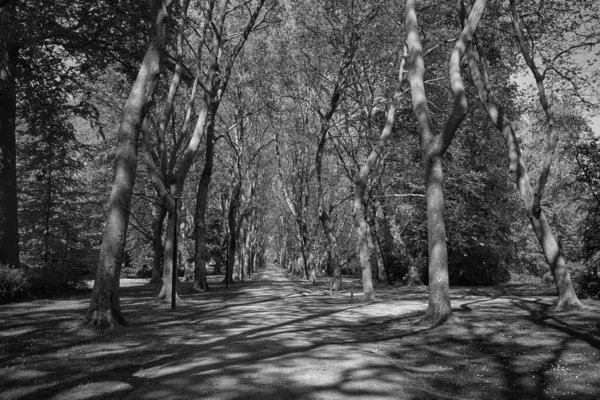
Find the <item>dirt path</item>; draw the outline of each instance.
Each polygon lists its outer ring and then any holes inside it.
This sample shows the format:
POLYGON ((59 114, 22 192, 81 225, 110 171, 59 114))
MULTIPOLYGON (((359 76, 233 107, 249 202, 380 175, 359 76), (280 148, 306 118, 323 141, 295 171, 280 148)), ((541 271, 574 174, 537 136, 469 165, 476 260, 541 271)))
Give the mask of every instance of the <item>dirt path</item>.
POLYGON ((151 387, 142 387, 130 394, 129 398, 159 398, 157 391, 182 398, 231 399, 235 398, 328 399, 368 398, 394 399, 422 391, 407 383, 398 370, 394 361, 373 352, 369 340, 371 325, 365 325, 356 320, 358 304, 350 304, 349 295, 333 299, 324 296, 323 290, 309 287, 289 280, 280 269, 271 266, 239 290, 221 307, 217 306, 205 311, 198 319, 188 322, 197 326, 197 333, 182 344, 185 348, 176 359, 159 367, 138 372, 137 377, 151 381, 151 387), (179 390, 173 394, 173 382, 178 382, 179 390))
POLYGON ((503 398, 594 398, 600 391, 600 341, 597 326, 598 305, 582 313, 553 315, 548 309, 553 299, 547 287, 513 286, 471 289, 453 289, 453 306, 462 323, 431 330, 413 326, 426 307, 426 288, 377 287, 379 302, 367 305, 358 303, 360 282, 348 280, 345 285, 354 289, 330 297, 325 279, 317 286, 288 278, 282 270, 271 264, 252 278, 225 291, 220 284, 206 294, 185 296, 185 284, 181 293, 185 300, 174 313, 153 301, 157 287, 142 286, 122 288, 122 307, 132 326, 124 331, 105 335, 74 335, 72 329, 87 307, 88 297, 0 306, 0 399, 48 398, 59 399, 354 399, 503 398))

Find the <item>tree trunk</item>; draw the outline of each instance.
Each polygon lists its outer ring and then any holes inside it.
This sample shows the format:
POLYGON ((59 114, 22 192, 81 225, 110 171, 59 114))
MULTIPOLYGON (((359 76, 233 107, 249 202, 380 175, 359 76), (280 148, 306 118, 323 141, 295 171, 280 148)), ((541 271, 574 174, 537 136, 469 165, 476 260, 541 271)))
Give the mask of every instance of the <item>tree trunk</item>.
POLYGON ((534 193, 533 206, 532 210, 536 218, 540 218, 541 206, 541 201, 553 161, 555 150, 558 144, 558 134, 551 105, 545 93, 544 80, 544 76, 539 71, 532 56, 527 48, 527 44, 521 29, 515 0, 510 0, 511 16, 516 38, 523 56, 535 79, 538 90, 539 101, 545 113, 548 126, 548 134, 546 146, 537 186, 534 193))
POLYGON ((239 201, 240 189, 237 184, 232 193, 232 197, 230 203, 228 213, 229 239, 227 259, 227 267, 225 277, 226 288, 230 283, 233 283, 233 275, 236 256, 236 252, 239 230, 237 227, 237 218, 236 218, 239 201))
MULTIPOLYGON (((173 218, 173 213, 169 212, 167 226, 165 244, 165 249, 163 265, 163 274, 161 290, 157 296, 157 300, 163 303, 170 304, 172 300, 172 285, 173 273, 177 274, 178 267, 174 265, 174 234, 175 224, 173 218)), ((181 301, 177 293, 177 297, 176 302, 181 301)))
POLYGON ((377 268, 378 274, 378 281, 382 283, 390 283, 388 277, 383 260, 383 257, 379 240, 375 232, 371 231, 372 242, 374 247, 377 264, 378 270, 377 268))
POLYGON ((47 171, 46 213, 45 218, 45 233, 44 237, 45 245, 44 257, 44 261, 47 267, 51 267, 50 244, 50 224, 52 209, 52 162, 52 151, 53 147, 52 140, 52 130, 48 134, 48 144, 46 165, 47 171))
MULTIPOLYGON (((205 159, 205 163, 198 186, 195 211, 195 266, 194 281, 192 291, 205 291, 209 289, 207 278, 206 265, 208 259, 206 249, 206 222, 205 218, 208 201, 208 196, 213 167, 214 151, 214 119, 211 117, 207 124, 206 131, 207 143, 205 159)), ((215 266, 215 272, 221 269, 219 260, 215 266)))
POLYGON ((163 206, 159 206, 158 214, 154 222, 153 231, 153 253, 152 276, 150 282, 152 284, 157 284, 161 282, 161 267, 163 259, 163 252, 164 250, 162 238, 164 220, 167 214, 167 209, 163 206))
POLYGON ((429 270, 429 297, 428 310, 423 322, 436 324, 443 322, 452 316, 450 301, 446 237, 444 214, 443 178, 442 157, 438 156, 426 161, 425 181, 427 211, 429 270))
MULTIPOLYGON (((12 35, 2 29, 3 33, 0 37, 0 264, 6 264, 19 267, 18 224, 17 182, 16 171, 16 70, 18 55, 18 45, 10 40, 12 35)), ((14 19, 14 1, 5 1, 0 7, 0 20, 9 22, 14 19)), ((10 29, 7 22, 6 29, 10 29)))
POLYGON ((359 197, 355 195, 353 202, 354 218, 354 224, 356 228, 356 232, 359 251, 359 258, 362 270, 363 294, 363 301, 369 302, 375 300, 372 277, 372 270, 370 260, 371 253, 368 244, 368 238, 369 228, 364 215, 364 208, 362 202, 362 196, 359 197))
POLYGON ((136 175, 137 161, 137 141, 142 123, 155 92, 159 80, 167 38, 169 14, 173 0, 151 0, 153 29, 149 39, 149 45, 140 69, 124 108, 118 136, 115 161, 114 179, 107 217, 96 275, 89 308, 83 324, 90 327, 107 327, 116 328, 127 323, 121 314, 118 292, 120 273, 126 241, 132 194, 136 175))
POLYGON ((541 246, 545 259, 549 266, 554 278, 558 293, 558 302, 556 306, 556 310, 579 309, 585 308, 578 299, 574 290, 568 270, 561 250, 541 208, 537 217, 534 211, 534 194, 525 162, 522 158, 518 140, 511 123, 504 113, 503 107, 494 96, 490 72, 482 49, 477 46, 483 69, 483 75, 473 52, 470 48, 468 52, 469 65, 474 83, 478 90, 480 100, 493 123, 504 138, 507 146, 510 163, 509 168, 515 175, 515 182, 534 232, 541 246))

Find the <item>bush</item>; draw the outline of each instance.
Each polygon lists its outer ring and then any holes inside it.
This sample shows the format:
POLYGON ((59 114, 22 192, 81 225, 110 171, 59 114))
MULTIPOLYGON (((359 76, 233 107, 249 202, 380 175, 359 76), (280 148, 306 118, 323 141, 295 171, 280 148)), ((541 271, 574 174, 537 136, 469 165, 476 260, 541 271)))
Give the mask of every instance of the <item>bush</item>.
POLYGON ((510 279, 510 273, 503 263, 497 258, 495 253, 488 253, 485 247, 478 248, 470 248, 463 253, 462 251, 454 251, 449 254, 449 277, 451 285, 493 285, 501 283, 507 283, 510 279))
POLYGON ((0 264, 0 303, 4 303, 9 302, 21 297, 27 296, 30 292, 32 286, 30 276, 26 270, 12 267, 8 265, 0 264))
POLYGON ((31 266, 21 263, 21 268, 16 268, 6 265, 0 265, 0 303, 5 303, 21 299, 27 298, 69 293, 79 290, 87 288, 83 279, 85 269, 65 265, 45 266, 31 266))
POLYGON ((62 266, 38 267, 29 269, 31 284, 30 294, 33 296, 43 296, 70 293, 79 290, 88 288, 83 279, 83 270, 72 265, 60 265, 62 266))
POLYGON ((600 278, 589 274, 585 266, 581 264, 576 264, 571 270, 571 275, 574 288, 578 297, 583 299, 588 298, 600 300, 600 278))

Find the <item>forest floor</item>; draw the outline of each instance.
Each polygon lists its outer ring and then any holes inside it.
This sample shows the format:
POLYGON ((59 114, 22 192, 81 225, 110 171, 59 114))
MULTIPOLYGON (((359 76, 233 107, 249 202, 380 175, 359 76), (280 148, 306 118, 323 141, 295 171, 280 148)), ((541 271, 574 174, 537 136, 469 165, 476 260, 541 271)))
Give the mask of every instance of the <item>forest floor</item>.
POLYGON ((122 331, 100 333, 75 329, 86 311, 90 295, 0 305, 0 399, 412 399, 598 399, 600 391, 600 303, 586 302, 586 311, 557 313, 551 311, 555 290, 550 286, 514 285, 451 289, 452 305, 459 322, 430 329, 414 325, 427 307, 426 287, 376 286, 377 302, 361 304, 361 280, 344 279, 345 291, 331 295, 326 277, 314 285, 291 277, 273 264, 250 278, 225 290, 218 276, 210 277, 213 289, 206 293, 185 295, 191 284, 182 282, 180 292, 183 301, 173 313, 168 305, 156 304, 157 286, 144 285, 145 281, 123 280, 120 303, 130 326, 122 331))

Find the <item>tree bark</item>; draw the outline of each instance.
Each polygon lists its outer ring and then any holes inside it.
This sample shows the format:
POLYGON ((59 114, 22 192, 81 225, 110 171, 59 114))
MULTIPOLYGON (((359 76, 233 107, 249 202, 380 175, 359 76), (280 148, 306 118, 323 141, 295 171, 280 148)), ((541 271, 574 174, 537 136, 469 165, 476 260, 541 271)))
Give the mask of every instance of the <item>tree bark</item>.
POLYGON ((505 114, 502 106, 497 100, 494 94, 490 72, 482 48, 477 46, 483 70, 483 74, 472 49, 467 51, 470 70, 482 104, 488 115, 500 133, 504 138, 507 146, 509 161, 509 170, 514 173, 515 182, 524 205, 525 211, 542 249, 545 259, 549 266, 554 278, 558 293, 557 310, 580 309, 585 308, 578 299, 574 290, 564 257, 542 209, 537 216, 534 210, 534 192, 528 174, 527 167, 522 157, 519 143, 511 122, 505 114))
POLYGON ((52 177, 53 179, 52 170, 52 158, 53 160, 52 151, 53 147, 52 138, 52 130, 48 134, 48 138, 46 160, 47 175, 46 198, 45 232, 44 237, 45 244, 44 257, 44 261, 47 267, 51 267, 50 242, 50 223, 52 211, 52 188, 53 184, 52 177))
POLYGON ((141 126, 154 95, 159 80, 167 40, 169 15, 173 0, 151 0, 153 28, 149 40, 149 45, 138 74, 124 108, 118 136, 115 161, 114 179, 107 217, 96 275, 89 308, 83 324, 89 327, 117 328, 127 323, 121 313, 118 292, 120 273, 126 241, 132 194, 136 175, 137 161, 137 142, 141 126))
POLYGON ((174 234, 175 224, 173 218, 173 213, 169 212, 168 215, 165 244, 163 266, 163 274, 161 290, 157 296, 157 300, 163 303, 170 304, 172 299, 172 283, 173 273, 177 273, 177 268, 173 265, 174 259, 174 234))
POLYGON ((233 190, 228 212, 229 239, 227 259, 227 266, 225 280, 226 287, 228 287, 229 283, 233 283, 233 275, 236 258, 236 251, 238 243, 239 229, 237 225, 237 210, 239 206, 240 187, 237 183, 233 190))
POLYGON ((0 23, 4 25, 0 35, 0 264, 6 264, 19 267, 18 224, 17 180, 16 173, 16 79, 18 52, 17 44, 11 40, 13 36, 12 32, 6 32, 15 16, 14 1, 4 1, 0 7, 0 23))
POLYGON ((167 214, 167 209, 162 205, 158 207, 158 214, 153 224, 153 253, 152 276, 150 282, 152 284, 157 284, 161 282, 161 268, 163 257, 163 252, 164 250, 162 238, 163 230, 163 224, 167 214))
POLYGON ((377 265, 378 281, 382 283, 389 283, 389 281, 383 260, 383 257, 379 240, 376 233, 371 230, 371 238, 375 252, 376 259, 377 265))
MULTIPOLYGON (((208 196, 213 167, 214 153, 214 122, 212 116, 206 129, 206 149, 205 162, 199 183, 196 197, 195 218, 195 264, 194 281, 192 291, 205 291, 209 289, 207 278, 206 265, 208 259, 206 249, 206 222, 205 218, 208 201, 208 196)), ((219 261, 215 267, 215 270, 219 269, 219 261)))

